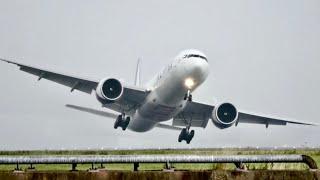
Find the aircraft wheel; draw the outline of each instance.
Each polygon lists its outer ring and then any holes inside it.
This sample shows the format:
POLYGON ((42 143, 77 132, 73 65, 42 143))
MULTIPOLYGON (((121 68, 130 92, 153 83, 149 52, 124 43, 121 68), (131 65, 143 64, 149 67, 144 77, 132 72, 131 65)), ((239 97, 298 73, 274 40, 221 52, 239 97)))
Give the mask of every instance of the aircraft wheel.
POLYGON ((188 134, 187 130, 188 129, 184 128, 181 133, 182 139, 183 140, 185 140, 188 134))
POLYGON ((186 128, 183 128, 180 133, 178 138, 178 142, 183 142, 181 141, 186 139, 187 132, 186 128))
POLYGON ((181 132, 181 134, 184 138, 187 133, 187 129, 185 128, 183 128, 181 132))
POLYGON ((192 139, 194 137, 195 131, 193 130, 192 129, 189 135, 191 138, 192 139))
POLYGON ((120 122, 122 118, 122 117, 123 116, 119 115, 116 120, 114 124, 114 129, 117 129, 119 126, 120 122))
POLYGON ((124 122, 122 124, 122 130, 126 130, 126 129, 128 126, 130 121, 130 117, 126 117, 124 122))
POLYGON ((187 98, 187 94, 185 94, 184 99, 185 100, 187 100, 188 96, 187 98))
POLYGON ((191 144, 190 143, 194 136, 195 132, 194 130, 191 130, 189 134, 188 134, 186 138, 187 140, 186 139, 187 144, 191 144))
POLYGON ((181 135, 179 135, 178 140, 178 142, 182 142, 182 139, 181 135))
POLYGON ((130 121, 130 117, 127 117, 125 121, 125 126, 127 127, 129 125, 130 121))
POLYGON ((191 140, 189 138, 187 141, 186 139, 187 144, 190 144, 191 140))

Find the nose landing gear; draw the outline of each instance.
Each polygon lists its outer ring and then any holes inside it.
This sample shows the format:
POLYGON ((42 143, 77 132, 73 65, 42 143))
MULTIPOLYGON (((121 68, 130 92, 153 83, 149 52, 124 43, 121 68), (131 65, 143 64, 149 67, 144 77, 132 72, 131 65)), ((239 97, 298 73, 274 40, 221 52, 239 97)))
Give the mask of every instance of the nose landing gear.
POLYGON ((190 90, 188 90, 184 97, 184 100, 192 101, 192 96, 190 90))
POLYGON ((118 129, 116 128, 120 127, 123 129, 121 130, 126 130, 126 129, 128 126, 130 121, 130 117, 125 117, 125 114, 122 114, 118 116, 114 124, 114 129, 118 129))
POLYGON ((194 136, 195 132, 194 130, 189 131, 189 128, 183 128, 179 136, 178 141, 178 142, 182 142, 182 140, 184 140, 188 143, 186 144, 190 144, 190 143, 194 136))

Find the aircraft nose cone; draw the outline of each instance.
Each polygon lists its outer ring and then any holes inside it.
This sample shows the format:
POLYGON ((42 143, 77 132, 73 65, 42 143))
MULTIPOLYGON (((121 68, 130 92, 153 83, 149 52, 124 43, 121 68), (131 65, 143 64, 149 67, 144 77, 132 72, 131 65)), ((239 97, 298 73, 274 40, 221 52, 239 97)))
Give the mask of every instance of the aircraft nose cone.
POLYGON ((204 81, 204 80, 208 75, 209 71, 209 67, 208 63, 204 60, 200 59, 201 60, 196 60, 193 65, 193 75, 196 77, 194 78, 201 80, 199 81, 204 81))

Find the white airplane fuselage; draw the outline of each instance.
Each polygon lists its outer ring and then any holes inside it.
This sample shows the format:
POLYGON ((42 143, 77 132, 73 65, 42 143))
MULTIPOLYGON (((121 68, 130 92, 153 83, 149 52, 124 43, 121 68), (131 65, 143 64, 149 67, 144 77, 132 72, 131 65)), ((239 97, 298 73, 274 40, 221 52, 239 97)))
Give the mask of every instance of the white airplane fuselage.
POLYGON ((155 77, 149 82, 148 87, 151 91, 143 105, 138 108, 132 116, 132 118, 128 126, 130 130, 138 132, 144 132, 152 129, 157 123, 169 120, 171 119, 185 108, 186 102, 187 102, 184 97, 188 91, 192 92, 200 85, 204 82, 207 77, 209 73, 209 65, 206 59, 198 57, 193 57, 185 58, 182 56, 178 56, 171 64, 167 66, 155 77))

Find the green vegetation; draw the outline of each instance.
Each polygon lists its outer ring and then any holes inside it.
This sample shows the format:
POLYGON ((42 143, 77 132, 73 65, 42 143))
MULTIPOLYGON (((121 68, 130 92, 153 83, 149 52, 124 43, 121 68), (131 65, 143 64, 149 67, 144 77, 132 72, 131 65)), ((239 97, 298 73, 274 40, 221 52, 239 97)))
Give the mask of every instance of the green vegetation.
MULTIPOLYGON (((186 149, 176 150, 166 149, 158 150, 154 149, 148 150, 89 150, 63 151, 0 151, 0 156, 16 156, 39 155, 127 155, 150 154, 186 154, 209 155, 252 155, 275 154, 303 154, 311 156, 317 163, 320 168, 320 149, 301 149, 279 150, 252 149, 248 148, 244 149, 219 149, 186 149)), ((236 167, 232 164, 224 164, 204 163, 196 164, 180 163, 171 164, 175 169, 182 170, 216 170, 233 169, 236 167)), ((280 169, 288 169, 303 170, 308 169, 307 165, 300 163, 261 163, 255 164, 246 164, 248 169, 252 170, 261 169, 273 169, 271 170, 280 169)), ((71 170, 71 165, 36 165, 36 170, 71 170)), ((107 170, 133 170, 133 164, 103 164, 107 170)), ((141 163, 138 170, 161 170, 164 168, 164 164, 145 164, 141 163)), ((0 170, 13 170, 15 167, 15 165, 0 165, 0 170)), ((86 170, 92 167, 86 163, 85 165, 79 164, 77 167, 78 170, 86 170)), ((20 168, 27 169, 30 165, 21 165, 20 168)), ((100 164, 94 166, 99 168, 100 164)))

